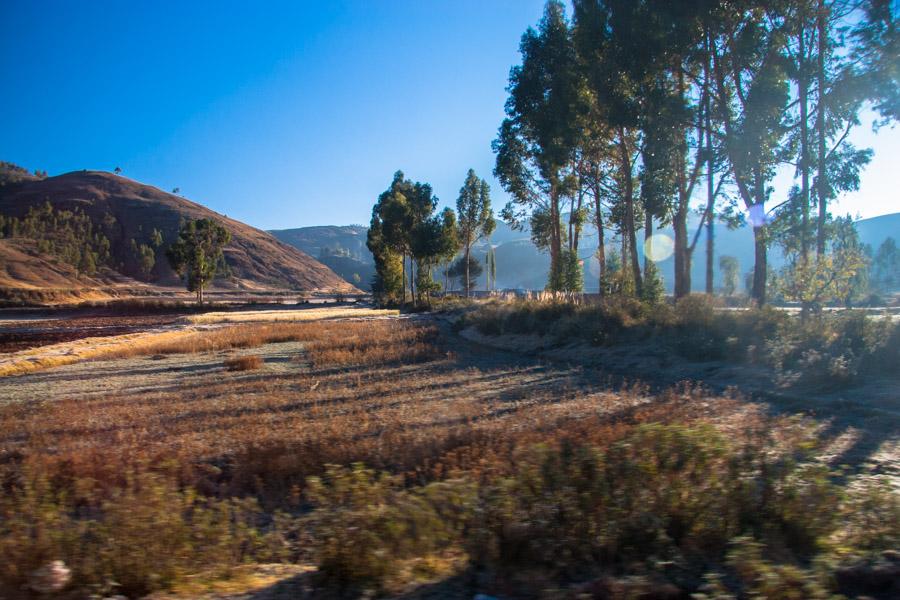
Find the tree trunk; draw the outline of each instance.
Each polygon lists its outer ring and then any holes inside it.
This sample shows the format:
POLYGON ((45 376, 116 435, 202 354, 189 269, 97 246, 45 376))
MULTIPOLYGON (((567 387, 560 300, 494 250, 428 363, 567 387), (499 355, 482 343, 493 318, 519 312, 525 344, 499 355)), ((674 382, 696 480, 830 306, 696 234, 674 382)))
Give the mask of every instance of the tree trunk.
POLYGON ((648 251, 651 247, 652 243, 653 229, 653 218, 651 213, 645 209, 644 241, 644 273, 649 272, 649 265, 650 257, 648 251))
MULTIPOLYGON (((690 252, 687 229, 687 218, 690 202, 686 169, 687 165, 687 140, 684 132, 675 158, 677 170, 677 202, 673 217, 674 249, 674 293, 676 300, 689 295, 691 290, 690 273, 690 252)), ((684 72, 679 63, 678 68, 678 83, 677 87, 680 98, 684 98, 684 72)))
POLYGON ((470 251, 471 246, 468 242, 465 245, 464 259, 465 263, 465 281, 464 283, 465 297, 468 298, 470 297, 470 273, 469 269, 470 251))
MULTIPOLYGON (((686 207, 683 200, 679 198, 679 204, 673 218, 674 246, 674 293, 676 300, 690 294, 689 253, 687 238, 686 207)), ((680 196, 683 191, 679 191, 680 196)))
POLYGON ((705 99, 704 104, 706 131, 705 130, 707 158, 707 203, 706 226, 706 255, 705 290, 708 295, 714 295, 714 248, 715 234, 714 230, 715 204, 714 174, 715 160, 712 139, 711 98, 710 80, 711 74, 711 46, 708 35, 706 41, 707 57, 704 66, 704 73, 705 99))
POLYGON ((801 256, 801 263, 805 268, 808 264, 809 248, 810 186, 809 181, 809 151, 808 144, 809 140, 808 123, 808 75, 807 71, 805 29, 801 23, 798 42, 798 87, 800 110, 800 153, 799 168, 801 172, 801 230, 800 234, 801 256))
MULTIPOLYGON (((636 234, 634 208, 634 195, 631 160, 624 129, 620 127, 619 138, 620 161, 625 190, 625 235, 627 235, 630 254, 630 262, 636 292, 639 296, 643 287, 639 261, 636 248, 636 234)), ((628 263, 623 256, 623 268, 627 268, 628 263)))
POLYGON ((604 297, 604 284, 606 277, 606 266, 604 236, 604 228, 600 195, 600 189, 599 182, 597 182, 594 189, 595 197, 596 224, 598 232, 598 246, 597 255, 599 266, 598 286, 599 295, 604 297))
POLYGON ((817 258, 822 258, 825 252, 827 203, 829 186, 826 165, 825 89, 827 85, 825 67, 825 56, 827 49, 826 25, 827 13, 824 0, 819 0, 817 21, 818 27, 818 84, 819 88, 818 109, 818 171, 817 175, 818 201, 817 258))
POLYGON ((755 250, 754 275, 753 279, 752 298, 760 308, 766 301, 767 269, 767 248, 768 240, 765 207, 765 181, 758 168, 754 174, 755 194, 759 212, 758 223, 753 226, 755 250))
MULTIPOLYGON (((559 209, 559 197, 558 184, 555 179, 551 182, 550 195, 550 220, 551 218, 550 241, 551 277, 558 277, 561 272, 561 266, 560 262, 561 254, 561 231, 559 209)), ((551 283, 558 283, 558 280, 551 283)))
POLYGON ((406 288, 407 284, 406 275, 406 257, 405 253, 401 253, 401 263, 402 267, 401 271, 402 293, 402 304, 406 304, 406 288))
POLYGON ((755 254, 755 258, 751 296, 759 307, 763 306, 766 301, 767 256, 767 234, 765 225, 753 227, 755 254))

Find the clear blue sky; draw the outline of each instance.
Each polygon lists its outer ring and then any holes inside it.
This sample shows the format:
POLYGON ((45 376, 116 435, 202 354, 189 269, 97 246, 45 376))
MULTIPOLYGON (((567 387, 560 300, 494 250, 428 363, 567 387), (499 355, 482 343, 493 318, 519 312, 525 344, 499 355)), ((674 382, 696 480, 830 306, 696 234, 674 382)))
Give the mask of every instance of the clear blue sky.
MULTIPOLYGON (((412 179, 430 182, 443 203, 453 203, 469 166, 487 178, 494 164, 490 144, 502 119, 508 69, 518 62, 518 40, 526 28, 539 20, 544 0, 372 0, 352 2, 134 2, 3 0, 0 4, 0 116, 0 159, 55 174, 84 168, 110 170, 119 165, 125 175, 167 190, 179 186, 186 197, 260 228, 283 228, 322 224, 367 223, 374 200, 400 168, 412 179)), ((900 129, 884 130, 875 138, 865 126, 855 137, 876 150, 876 158, 864 176, 862 191, 843 199, 838 210, 868 217, 899 210, 896 173, 900 148, 900 129)), ((498 183, 491 178, 496 208, 507 200, 498 183)))

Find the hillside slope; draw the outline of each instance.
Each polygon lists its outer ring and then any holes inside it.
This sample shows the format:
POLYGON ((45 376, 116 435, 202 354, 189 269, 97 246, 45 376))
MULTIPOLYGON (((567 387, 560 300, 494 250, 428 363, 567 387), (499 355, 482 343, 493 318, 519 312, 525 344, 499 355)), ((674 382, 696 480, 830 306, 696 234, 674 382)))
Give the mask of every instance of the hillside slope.
POLYGON ((314 257, 347 281, 362 289, 368 290, 375 274, 374 261, 366 245, 367 227, 356 225, 347 226, 318 226, 281 230, 273 230, 269 232, 280 240, 314 257))
POLYGON ((176 238, 181 221, 185 219, 212 218, 223 224, 231 232, 232 240, 225 250, 225 258, 230 271, 230 276, 216 281, 216 286, 243 289, 271 289, 284 288, 308 291, 327 291, 354 292, 354 288, 327 267, 295 248, 279 241, 270 234, 212 211, 198 204, 150 186, 105 172, 79 171, 42 179, 25 179, 0 186, 0 214, 21 218, 33 207, 49 202, 56 210, 82 210, 110 241, 111 268, 122 275, 141 281, 167 285, 177 283, 177 278, 168 266, 164 253, 164 248, 176 238), (139 270, 134 248, 154 245, 155 262, 151 270, 139 270), (152 245, 154 229, 161 234, 162 244, 152 245))

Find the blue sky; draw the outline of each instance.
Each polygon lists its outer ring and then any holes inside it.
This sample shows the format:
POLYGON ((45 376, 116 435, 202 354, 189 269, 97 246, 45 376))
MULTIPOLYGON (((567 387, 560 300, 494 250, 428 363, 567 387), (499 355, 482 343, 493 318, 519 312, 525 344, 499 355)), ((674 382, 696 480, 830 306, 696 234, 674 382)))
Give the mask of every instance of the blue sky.
MULTIPOLYGON (((52 2, 3 0, 0 4, 0 73, 2 77, 0 159, 56 174, 79 169, 124 170, 122 174, 167 190, 179 186, 186 197, 263 229, 368 222, 372 204, 398 168, 415 180, 430 182, 443 203, 453 204, 468 167, 493 181, 494 207, 503 205, 507 197, 490 175, 494 159, 489 145, 501 120, 509 68, 518 61, 518 40, 525 29, 539 20, 544 0, 289 2, 52 2)), ((857 143, 874 147, 876 156, 864 175, 862 190, 841 200, 838 211, 868 216, 898 211, 895 158, 900 154, 900 129, 884 130, 875 137, 865 125, 855 135, 857 143)))

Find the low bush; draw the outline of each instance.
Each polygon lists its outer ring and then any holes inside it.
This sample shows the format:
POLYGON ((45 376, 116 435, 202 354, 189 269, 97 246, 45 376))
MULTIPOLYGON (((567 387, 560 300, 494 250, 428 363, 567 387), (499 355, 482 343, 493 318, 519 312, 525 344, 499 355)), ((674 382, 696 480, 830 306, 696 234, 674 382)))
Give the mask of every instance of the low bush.
POLYGON ((405 489, 399 477, 377 473, 358 464, 348 468, 330 466, 323 477, 313 477, 308 480, 307 495, 316 508, 310 516, 315 543, 315 554, 321 579, 344 590, 356 589, 385 590, 403 567, 403 561, 423 558, 459 545, 466 523, 471 517, 476 496, 474 486, 460 481, 437 482, 421 488, 405 489))
POLYGON ((278 530, 264 531, 260 524, 271 519, 265 517, 253 500, 212 500, 177 486, 172 478, 147 471, 134 471, 126 476, 124 485, 109 493, 99 493, 89 480, 79 480, 71 487, 62 488, 42 475, 26 472, 3 493, 0 503, 0 584, 12 593, 26 585, 30 574, 50 561, 61 560, 71 571, 72 587, 85 593, 92 591, 106 595, 112 591, 135 597, 168 587, 190 575, 214 570, 219 576, 246 560, 281 560, 289 558, 286 544, 278 530))
POLYGON ((799 559, 816 552, 820 538, 836 526, 834 511, 838 501, 837 491, 827 480, 824 469, 798 465, 792 457, 798 448, 786 448, 774 453, 769 449, 730 442, 709 427, 646 425, 602 453, 594 448, 563 445, 558 451, 541 446, 523 459, 519 474, 483 489, 484 508, 468 551, 479 563, 503 571, 536 567, 544 568, 556 579, 613 568, 624 570, 637 563, 671 563, 683 568, 715 562, 735 536, 749 533, 799 559))
POLYGON ((232 357, 225 360, 224 363, 225 368, 229 371, 244 371, 260 369, 263 365, 263 358, 257 355, 245 355, 243 356, 232 357))
POLYGON ((461 326, 474 326, 484 335, 529 334, 547 336, 560 344, 578 341, 600 346, 627 344, 649 340, 691 361, 721 360, 756 363, 773 367, 783 383, 802 381, 836 387, 854 381, 864 374, 879 373, 896 376, 898 372, 888 366, 900 363, 900 326, 889 319, 872 318, 862 311, 845 311, 815 315, 805 320, 775 308, 732 310, 720 306, 719 301, 701 294, 680 299, 675 305, 642 303, 631 298, 615 297, 582 304, 554 299, 487 303, 464 316, 461 326))

